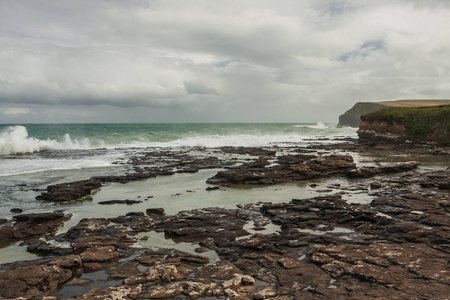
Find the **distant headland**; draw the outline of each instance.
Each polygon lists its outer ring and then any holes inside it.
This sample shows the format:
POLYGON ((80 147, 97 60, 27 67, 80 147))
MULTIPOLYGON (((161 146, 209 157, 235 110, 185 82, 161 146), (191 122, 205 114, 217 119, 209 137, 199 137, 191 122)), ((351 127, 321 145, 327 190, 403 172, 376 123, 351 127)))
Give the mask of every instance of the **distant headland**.
POLYGON ((353 127, 359 127, 361 120, 361 116, 378 110, 383 108, 390 107, 429 107, 446 105, 450 105, 450 100, 424 100, 399 100, 393 101, 371 102, 359 102, 355 104, 352 108, 348 110, 343 114, 339 116, 339 120, 338 127, 342 127, 346 126, 353 127))

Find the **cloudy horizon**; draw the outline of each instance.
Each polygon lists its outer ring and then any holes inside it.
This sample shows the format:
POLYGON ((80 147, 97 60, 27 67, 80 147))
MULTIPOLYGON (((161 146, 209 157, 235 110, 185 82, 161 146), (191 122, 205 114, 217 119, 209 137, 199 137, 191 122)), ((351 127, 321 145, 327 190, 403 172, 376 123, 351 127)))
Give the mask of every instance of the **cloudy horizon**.
POLYGON ((268 1, 199 1, 108 0, 100 1, 0 0, 0 123, 195 122, 337 122, 337 117, 358 102, 409 99, 450 99, 450 2, 409 0, 387 1, 340 0, 268 1))

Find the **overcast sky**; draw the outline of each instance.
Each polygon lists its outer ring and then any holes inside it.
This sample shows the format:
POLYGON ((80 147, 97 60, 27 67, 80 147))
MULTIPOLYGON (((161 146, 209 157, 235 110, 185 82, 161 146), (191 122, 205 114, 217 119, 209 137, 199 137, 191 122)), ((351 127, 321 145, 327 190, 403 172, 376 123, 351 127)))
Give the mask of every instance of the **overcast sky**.
POLYGON ((403 99, 450 99, 450 1, 416 0, 295 0, 291 1, 175 0, 96 0, 0 0, 0 123, 69 122, 337 122, 338 116, 359 101, 377 101, 403 99))

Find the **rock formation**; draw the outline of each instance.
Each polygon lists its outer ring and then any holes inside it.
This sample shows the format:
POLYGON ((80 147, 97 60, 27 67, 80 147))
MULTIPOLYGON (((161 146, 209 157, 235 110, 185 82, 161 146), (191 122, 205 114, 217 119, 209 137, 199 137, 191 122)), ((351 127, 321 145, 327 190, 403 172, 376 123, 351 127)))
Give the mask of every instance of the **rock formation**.
POLYGON ((413 108, 411 107, 392 107, 386 108, 361 116, 362 122, 359 127, 358 133, 360 141, 397 143, 402 142, 425 143, 432 143, 446 146, 450 146, 450 105, 444 105, 442 106, 413 108))
POLYGON ((359 127, 361 121, 360 116, 373 112, 386 107, 427 107, 445 105, 450 105, 450 100, 399 100, 397 101, 369 102, 359 102, 355 104, 352 108, 348 110, 343 114, 339 116, 339 120, 338 127, 342 127, 346 126, 353 127, 359 127))

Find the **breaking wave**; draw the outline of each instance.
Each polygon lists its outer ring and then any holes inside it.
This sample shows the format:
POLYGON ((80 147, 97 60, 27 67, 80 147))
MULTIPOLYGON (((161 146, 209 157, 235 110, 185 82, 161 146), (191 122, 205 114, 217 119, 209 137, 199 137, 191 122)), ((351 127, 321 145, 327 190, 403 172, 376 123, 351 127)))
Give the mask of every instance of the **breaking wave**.
POLYGON ((90 148, 89 139, 76 140, 72 140, 69 134, 64 134, 62 141, 50 140, 52 139, 42 140, 28 136, 27 129, 23 126, 9 126, 0 132, 0 155, 6 155, 24 153, 30 153, 48 150, 77 149, 86 149, 90 148))
POLYGON ((294 127, 305 127, 313 129, 329 129, 330 127, 321 122, 318 122, 314 125, 294 125, 294 127))

